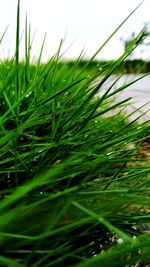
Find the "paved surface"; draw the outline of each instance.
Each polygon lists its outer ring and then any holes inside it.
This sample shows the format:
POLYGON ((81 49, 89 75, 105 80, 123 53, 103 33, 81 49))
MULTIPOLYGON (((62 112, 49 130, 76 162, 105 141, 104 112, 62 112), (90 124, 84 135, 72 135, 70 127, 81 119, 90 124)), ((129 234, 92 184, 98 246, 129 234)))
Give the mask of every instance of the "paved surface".
MULTIPOLYGON (((147 76, 143 78, 121 92, 117 94, 114 98, 116 102, 121 101, 129 97, 132 97, 132 99, 125 109, 126 112, 130 114, 132 112, 140 108, 140 111, 135 111, 137 112, 132 115, 131 116, 131 120, 136 118, 140 115, 144 115, 139 119, 139 121, 143 121, 150 120, 150 75, 147 75, 147 76)), ((125 83, 130 82, 139 78, 143 76, 145 74, 135 75, 131 74, 129 75, 125 75, 120 78, 113 87, 112 90, 115 90, 125 83)), ((108 89, 111 84, 116 80, 117 76, 113 75, 109 79, 103 86, 98 95, 100 95, 107 89, 108 89)))

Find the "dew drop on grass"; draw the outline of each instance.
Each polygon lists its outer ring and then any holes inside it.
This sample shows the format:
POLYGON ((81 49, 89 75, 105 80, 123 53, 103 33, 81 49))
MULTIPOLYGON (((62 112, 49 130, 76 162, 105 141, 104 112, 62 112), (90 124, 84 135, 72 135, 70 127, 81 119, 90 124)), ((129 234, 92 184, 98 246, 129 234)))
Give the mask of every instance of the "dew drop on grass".
POLYGON ((118 238, 117 241, 118 244, 122 244, 123 243, 123 239, 122 238, 118 238))
POLYGON ((107 156, 111 155, 112 153, 113 155, 113 152, 109 152, 108 154, 107 152, 107 156))
POLYGON ((31 94, 33 92, 30 91, 26 96, 27 99, 31 94))

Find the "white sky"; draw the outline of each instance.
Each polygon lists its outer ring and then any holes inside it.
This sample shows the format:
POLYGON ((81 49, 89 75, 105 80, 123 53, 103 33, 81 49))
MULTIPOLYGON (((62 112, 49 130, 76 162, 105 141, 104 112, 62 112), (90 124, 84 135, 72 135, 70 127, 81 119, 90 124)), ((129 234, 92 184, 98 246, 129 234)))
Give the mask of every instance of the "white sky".
MULTIPOLYGON (((42 60, 45 60, 56 51, 59 45, 60 39, 65 37, 64 49, 74 42, 70 49, 65 54, 65 58, 73 58, 78 56, 83 48, 85 46, 86 57, 90 57, 106 39, 112 32, 123 20, 141 1, 139 0, 21 0, 21 32, 23 31, 25 22, 25 14, 28 13, 28 19, 31 23, 31 31, 33 36, 36 29, 36 33, 32 49, 32 55, 36 57, 40 48, 44 34, 47 33, 46 42, 42 60)), ((119 37, 128 38, 134 30, 137 34, 143 26, 144 22, 150 22, 150 0, 146 0, 143 4, 126 23, 116 35, 102 51, 98 56, 99 59, 108 59, 117 57, 122 53, 123 49, 122 43, 119 37)), ((9 27, 3 42, 0 47, 0 58, 11 56, 15 48, 16 14, 17 0, 0 0, 0 34, 2 34, 9 23, 9 27)), ((24 50, 22 45, 21 48, 22 56, 24 50)), ((24 41, 22 38, 22 44, 24 41)))

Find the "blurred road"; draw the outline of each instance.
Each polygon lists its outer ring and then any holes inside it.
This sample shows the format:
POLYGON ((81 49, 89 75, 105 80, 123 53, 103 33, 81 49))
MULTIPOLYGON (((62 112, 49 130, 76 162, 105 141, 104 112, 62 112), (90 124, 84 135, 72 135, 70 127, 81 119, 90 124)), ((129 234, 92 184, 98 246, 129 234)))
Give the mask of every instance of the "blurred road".
MULTIPOLYGON (((132 116, 131 114, 131 119, 134 119, 141 115, 143 115, 139 120, 139 121, 143 121, 150 120, 150 75, 147 75, 147 76, 143 78, 135 83, 131 85, 122 91, 123 92, 118 93, 113 97, 116 102, 121 101, 129 97, 132 97, 132 99, 125 109, 125 112, 130 113, 140 108, 140 110, 135 112, 132 116)), ((118 88, 126 83, 131 82, 143 76, 145 74, 133 75, 135 74, 130 74, 128 75, 123 75, 115 84, 112 89, 112 91, 118 89, 118 88)), ((102 95, 105 90, 108 89, 111 84, 117 79, 117 75, 112 75, 104 85, 98 94, 99 96, 102 95)))

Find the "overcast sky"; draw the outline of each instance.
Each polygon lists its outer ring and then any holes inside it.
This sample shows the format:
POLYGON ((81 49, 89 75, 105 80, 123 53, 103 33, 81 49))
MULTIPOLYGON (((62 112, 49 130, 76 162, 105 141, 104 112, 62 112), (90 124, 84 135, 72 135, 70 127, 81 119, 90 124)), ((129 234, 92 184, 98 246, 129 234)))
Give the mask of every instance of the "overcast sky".
MULTIPOLYGON (((33 37, 35 30, 36 32, 32 49, 32 57, 37 55, 45 33, 47 33, 46 42, 43 56, 43 60, 45 60, 57 50, 61 38, 65 38, 64 46, 64 50, 70 45, 72 45, 65 54, 65 58, 73 58, 78 56, 83 48, 86 54, 85 57, 90 57, 106 39, 112 32, 123 20, 141 1, 139 0, 21 0, 21 31, 23 33, 26 11, 28 15, 28 19, 31 23, 31 31, 33 37)), ((123 49, 122 41, 120 41, 120 36, 125 39, 129 37, 133 31, 137 33, 139 32, 145 23, 150 21, 150 0, 146 0, 143 4, 132 16, 98 56, 101 59, 105 59, 116 58, 122 53, 123 49)), ((5 27, 10 24, 3 42, 0 48, 0 57, 7 57, 13 53, 15 46, 15 33, 17 0, 0 0, 0 34, 4 33, 5 27)), ((22 42, 21 54, 23 55, 23 37, 22 42)))

